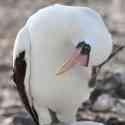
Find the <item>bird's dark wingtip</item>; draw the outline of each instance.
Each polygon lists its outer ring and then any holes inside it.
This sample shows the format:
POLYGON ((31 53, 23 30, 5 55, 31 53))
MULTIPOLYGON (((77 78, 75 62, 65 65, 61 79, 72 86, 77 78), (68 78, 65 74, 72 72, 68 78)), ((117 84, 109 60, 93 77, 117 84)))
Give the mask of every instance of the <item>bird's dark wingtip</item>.
POLYGON ((14 82, 19 93, 21 99, 27 111, 29 112, 33 119, 36 124, 37 125, 39 125, 39 121, 38 116, 35 110, 35 108, 30 106, 29 102, 25 88, 24 82, 25 78, 27 64, 25 60, 25 51, 21 51, 23 52, 20 52, 18 56, 16 58, 14 63, 13 72, 12 78, 14 82))

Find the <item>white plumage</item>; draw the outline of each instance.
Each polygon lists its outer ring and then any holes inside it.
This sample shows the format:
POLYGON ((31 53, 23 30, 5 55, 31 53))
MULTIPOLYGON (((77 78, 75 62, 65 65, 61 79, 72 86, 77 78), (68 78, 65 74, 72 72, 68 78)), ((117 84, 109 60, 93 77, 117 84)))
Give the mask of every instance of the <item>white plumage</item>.
POLYGON ((25 81, 24 83, 26 92, 31 106, 33 105, 38 113, 40 125, 50 123, 51 119, 49 114, 48 109, 50 109, 57 113, 57 116, 60 121, 67 122, 71 122, 75 120, 75 116, 77 109, 80 105, 88 96, 90 89, 87 83, 90 76, 90 67, 82 67, 78 65, 75 66, 71 69, 61 76, 57 76, 56 73, 57 68, 59 67, 70 54, 72 50, 78 43, 82 41, 86 41, 91 47, 90 57, 89 62, 89 66, 96 65, 102 63, 110 54, 112 50, 112 40, 111 36, 101 18, 96 12, 88 8, 84 7, 75 7, 60 5, 56 4, 45 8, 40 10, 28 19, 27 23, 25 25, 20 31, 17 36, 14 48, 13 59, 13 67, 16 59, 22 51, 25 51, 26 70, 25 81))

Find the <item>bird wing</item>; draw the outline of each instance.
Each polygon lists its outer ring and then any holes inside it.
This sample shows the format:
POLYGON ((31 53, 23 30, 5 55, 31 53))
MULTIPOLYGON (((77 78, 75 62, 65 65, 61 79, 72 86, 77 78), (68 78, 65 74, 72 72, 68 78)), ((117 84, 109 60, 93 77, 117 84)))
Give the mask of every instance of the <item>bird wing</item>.
POLYGON ((39 121, 38 116, 33 105, 33 102, 32 97, 30 93, 30 91, 29 84, 30 86, 29 77, 30 72, 29 67, 30 69, 28 55, 26 58, 27 53, 29 53, 28 50, 29 47, 27 47, 25 46, 29 44, 26 44, 26 42, 30 42, 25 40, 29 40, 28 37, 28 33, 26 29, 27 28, 23 28, 18 34, 16 40, 13 53, 13 81, 14 81, 18 91, 21 99, 27 111, 29 112, 33 119, 36 124, 37 125, 39 125, 39 121))

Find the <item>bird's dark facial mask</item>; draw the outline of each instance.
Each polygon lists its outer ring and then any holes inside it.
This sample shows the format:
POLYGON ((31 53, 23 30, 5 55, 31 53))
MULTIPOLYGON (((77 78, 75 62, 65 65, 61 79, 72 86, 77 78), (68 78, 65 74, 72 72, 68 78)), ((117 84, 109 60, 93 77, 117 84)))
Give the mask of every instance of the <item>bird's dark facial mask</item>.
POLYGON ((82 60, 80 61, 81 63, 81 65, 86 66, 88 66, 89 62, 89 58, 91 49, 91 46, 83 41, 84 42, 80 42, 76 47, 79 51, 80 49, 80 55, 82 60))
POLYGON ((56 75, 60 75, 69 70, 75 65, 78 64, 82 66, 88 66, 89 62, 89 58, 91 49, 91 46, 85 42, 84 41, 79 43, 78 44, 72 54, 71 57, 67 59, 64 63, 65 64, 62 64, 60 68, 59 69, 58 71, 57 69, 56 75))

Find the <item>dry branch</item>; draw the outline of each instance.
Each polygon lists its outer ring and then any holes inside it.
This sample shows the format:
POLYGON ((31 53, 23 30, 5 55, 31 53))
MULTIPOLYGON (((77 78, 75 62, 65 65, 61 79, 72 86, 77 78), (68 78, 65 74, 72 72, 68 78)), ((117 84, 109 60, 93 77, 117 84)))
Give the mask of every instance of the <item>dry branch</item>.
POLYGON ((97 77, 102 67, 106 64, 115 56, 125 48, 125 45, 121 45, 115 44, 113 46, 113 50, 111 54, 104 62, 97 66, 93 66, 92 69, 91 77, 88 84, 89 86, 90 87, 94 87, 95 86, 97 77))

